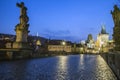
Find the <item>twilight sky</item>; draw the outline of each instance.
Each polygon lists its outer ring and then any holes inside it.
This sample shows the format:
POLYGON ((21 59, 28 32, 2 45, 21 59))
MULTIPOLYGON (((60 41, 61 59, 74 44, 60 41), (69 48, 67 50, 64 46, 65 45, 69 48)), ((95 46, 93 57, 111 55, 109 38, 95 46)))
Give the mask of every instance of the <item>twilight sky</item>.
POLYGON ((113 9, 114 4, 118 4, 120 2, 117 0, 0 0, 0 33, 16 34, 14 30, 17 23, 18 24, 19 22, 20 10, 17 6, 16 8, 16 2, 19 2, 24 1, 25 4, 28 9, 29 22, 30 26, 29 28, 30 32, 29 34, 32 35, 36 35, 38 31, 39 35, 40 36, 53 39, 60 39, 69 40, 74 42, 78 42, 81 40, 86 40, 89 33, 90 34, 91 33, 96 40, 97 35, 101 30, 101 26, 103 23, 106 27, 107 32, 109 33, 112 38, 113 28, 114 24, 113 23, 112 16, 110 13, 111 9, 112 11, 113 9))

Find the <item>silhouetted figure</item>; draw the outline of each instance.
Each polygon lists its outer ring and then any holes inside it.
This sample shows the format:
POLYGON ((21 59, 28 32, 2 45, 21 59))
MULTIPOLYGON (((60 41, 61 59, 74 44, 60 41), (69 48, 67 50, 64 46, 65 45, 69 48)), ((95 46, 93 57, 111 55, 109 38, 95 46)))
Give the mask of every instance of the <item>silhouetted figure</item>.
POLYGON ((116 4, 114 7, 114 10, 112 11, 111 12, 113 19, 114 23, 113 34, 114 45, 115 43, 114 50, 116 51, 120 51, 120 10, 117 6, 116 4))
POLYGON ((21 9, 20 12, 20 24, 21 24, 25 27, 29 19, 27 15, 27 9, 24 4, 23 2, 15 4, 21 9))
POLYGON ((120 10, 117 6, 116 4, 114 7, 114 11, 111 11, 111 12, 114 22, 115 25, 119 25, 120 23, 120 10))

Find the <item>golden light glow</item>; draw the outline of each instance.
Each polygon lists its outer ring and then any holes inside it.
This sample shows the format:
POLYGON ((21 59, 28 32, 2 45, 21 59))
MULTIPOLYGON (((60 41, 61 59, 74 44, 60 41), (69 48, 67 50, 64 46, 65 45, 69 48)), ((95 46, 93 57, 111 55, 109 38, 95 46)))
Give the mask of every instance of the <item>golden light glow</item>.
POLYGON ((62 45, 66 45, 66 42, 64 41, 62 41, 62 45))

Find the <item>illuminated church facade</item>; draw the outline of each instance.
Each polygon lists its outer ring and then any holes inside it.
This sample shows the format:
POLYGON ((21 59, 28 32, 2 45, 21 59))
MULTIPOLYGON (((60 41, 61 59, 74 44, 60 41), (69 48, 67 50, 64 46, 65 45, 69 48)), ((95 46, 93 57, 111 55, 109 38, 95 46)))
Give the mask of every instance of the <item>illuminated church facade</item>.
POLYGON ((102 27, 101 31, 97 36, 96 47, 99 52, 107 52, 108 51, 107 46, 108 48, 109 35, 106 31, 105 26, 103 24, 102 27))

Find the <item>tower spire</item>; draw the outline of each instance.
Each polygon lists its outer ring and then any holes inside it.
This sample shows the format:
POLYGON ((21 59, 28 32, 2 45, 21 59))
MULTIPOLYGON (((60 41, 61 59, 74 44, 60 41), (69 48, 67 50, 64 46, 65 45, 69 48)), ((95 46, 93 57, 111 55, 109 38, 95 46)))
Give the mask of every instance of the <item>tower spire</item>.
POLYGON ((102 25, 101 34, 108 34, 106 32, 105 25, 102 25))

